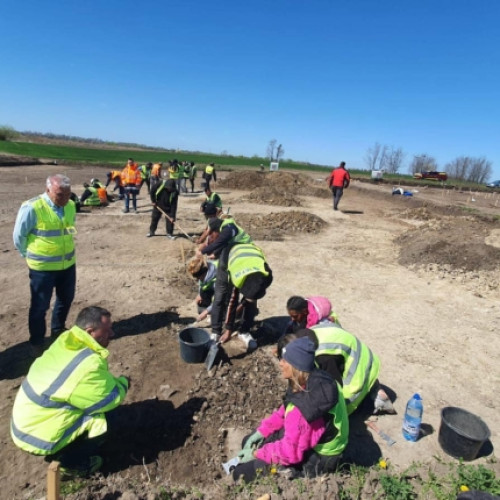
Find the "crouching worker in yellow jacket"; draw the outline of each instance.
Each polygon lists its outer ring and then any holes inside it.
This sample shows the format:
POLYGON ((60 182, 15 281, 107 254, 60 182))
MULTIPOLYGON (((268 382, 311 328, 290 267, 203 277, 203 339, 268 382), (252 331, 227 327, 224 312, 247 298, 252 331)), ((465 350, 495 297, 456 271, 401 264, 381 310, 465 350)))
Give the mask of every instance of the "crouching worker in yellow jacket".
POLYGON ((102 464, 102 459, 98 454, 98 448, 104 442, 103 435, 108 431, 105 413, 119 406, 125 397, 129 386, 129 379, 123 376, 116 378, 109 371, 106 359, 109 354, 107 347, 113 334, 111 316, 108 310, 95 306, 82 309, 73 327, 59 336, 45 353, 33 363, 16 396, 11 423, 11 435, 15 444, 23 450, 36 455, 44 455, 61 463, 61 471, 68 476, 86 476, 98 470, 102 464))

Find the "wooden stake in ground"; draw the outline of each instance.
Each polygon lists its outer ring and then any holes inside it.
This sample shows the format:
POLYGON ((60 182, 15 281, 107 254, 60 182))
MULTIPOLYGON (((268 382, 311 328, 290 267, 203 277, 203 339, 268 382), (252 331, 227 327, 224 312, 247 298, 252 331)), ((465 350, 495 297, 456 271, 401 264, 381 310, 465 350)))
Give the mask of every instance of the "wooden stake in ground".
POLYGON ((57 461, 53 461, 48 465, 47 478, 47 500, 61 500, 60 491, 60 469, 59 471, 60 463, 57 461))

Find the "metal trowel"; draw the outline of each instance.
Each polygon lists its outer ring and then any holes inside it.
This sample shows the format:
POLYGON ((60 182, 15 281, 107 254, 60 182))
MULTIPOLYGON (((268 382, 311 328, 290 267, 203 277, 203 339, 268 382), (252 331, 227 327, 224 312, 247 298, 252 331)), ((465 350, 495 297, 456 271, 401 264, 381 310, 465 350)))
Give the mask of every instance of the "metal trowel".
POLYGON ((220 341, 216 342, 214 340, 211 345, 208 352, 207 356, 205 360, 205 365, 208 372, 212 368, 218 353, 220 344, 220 341))

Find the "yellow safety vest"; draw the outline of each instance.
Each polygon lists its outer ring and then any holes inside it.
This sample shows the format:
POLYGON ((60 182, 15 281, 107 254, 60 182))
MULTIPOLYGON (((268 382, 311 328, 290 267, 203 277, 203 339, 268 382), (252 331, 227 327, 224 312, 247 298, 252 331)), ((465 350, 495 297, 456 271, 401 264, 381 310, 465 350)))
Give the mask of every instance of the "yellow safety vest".
POLYGON ((44 198, 40 196, 25 203, 30 203, 35 211, 37 219, 37 223, 27 237, 27 245, 26 260, 29 268, 42 271, 65 270, 75 264, 75 252, 73 236, 76 232, 75 226, 75 214, 76 210, 74 202, 70 200, 64 208, 64 215, 61 220, 44 198))
POLYGON ((227 224, 232 224, 237 227, 238 233, 234 237, 229 240, 229 247, 235 244, 246 243, 252 243, 253 241, 251 237, 241 228, 237 225, 234 219, 230 217, 231 218, 224 219, 220 227, 220 232, 227 224))
POLYGON ((33 363, 17 394, 14 404, 11 423, 11 437, 18 447, 28 452, 39 455, 53 455, 87 431, 89 439, 103 434, 108 430, 104 413, 117 407, 124 399, 128 389, 128 380, 124 377, 115 378, 108 370, 107 359, 109 351, 100 345, 85 331, 75 325, 71 330, 64 332, 44 354, 33 363))
POLYGON ((249 274, 260 273, 267 277, 269 274, 265 267, 266 261, 262 250, 253 244, 239 244, 232 247, 229 253, 228 262, 228 270, 231 281, 236 288, 240 289, 243 285, 249 274))
POLYGON ((315 355, 341 355, 344 359, 344 370, 342 374, 343 385, 342 390, 349 415, 355 411, 376 381, 378 377, 380 368, 380 359, 369 348, 353 335, 334 324, 312 326, 318 340, 318 346, 315 355))
POLYGON ((207 165, 205 169, 205 173, 208 175, 212 175, 214 170, 214 167, 210 165, 207 165))
POLYGON ((86 188, 91 192, 91 196, 89 198, 85 199, 84 204, 86 206, 100 206, 101 202, 100 198, 98 194, 98 189, 90 186, 90 187, 86 188))

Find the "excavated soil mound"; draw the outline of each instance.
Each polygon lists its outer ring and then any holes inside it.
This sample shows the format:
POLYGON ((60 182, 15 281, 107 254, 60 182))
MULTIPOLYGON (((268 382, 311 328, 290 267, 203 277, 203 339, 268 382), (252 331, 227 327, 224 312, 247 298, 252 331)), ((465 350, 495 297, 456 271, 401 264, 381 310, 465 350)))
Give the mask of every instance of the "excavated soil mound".
POLYGON ((219 186, 231 189, 243 189, 252 190, 250 194, 243 199, 260 204, 264 204, 289 207, 298 207, 302 206, 299 196, 329 197, 330 193, 326 186, 320 187, 314 184, 310 177, 304 174, 279 171, 273 172, 239 171, 241 172, 232 172, 224 179, 219 182, 219 186))
POLYGON ((39 159, 30 157, 1 154, 0 152, 0 167, 7 166, 12 166, 35 165, 43 164, 39 159))
POLYGON ((237 223, 241 225, 256 240, 267 240, 282 241, 285 235, 298 232, 315 234, 320 232, 327 224, 324 220, 317 216, 306 212, 294 211, 287 211, 289 212, 272 213, 265 215, 242 214, 237 216, 237 223))

